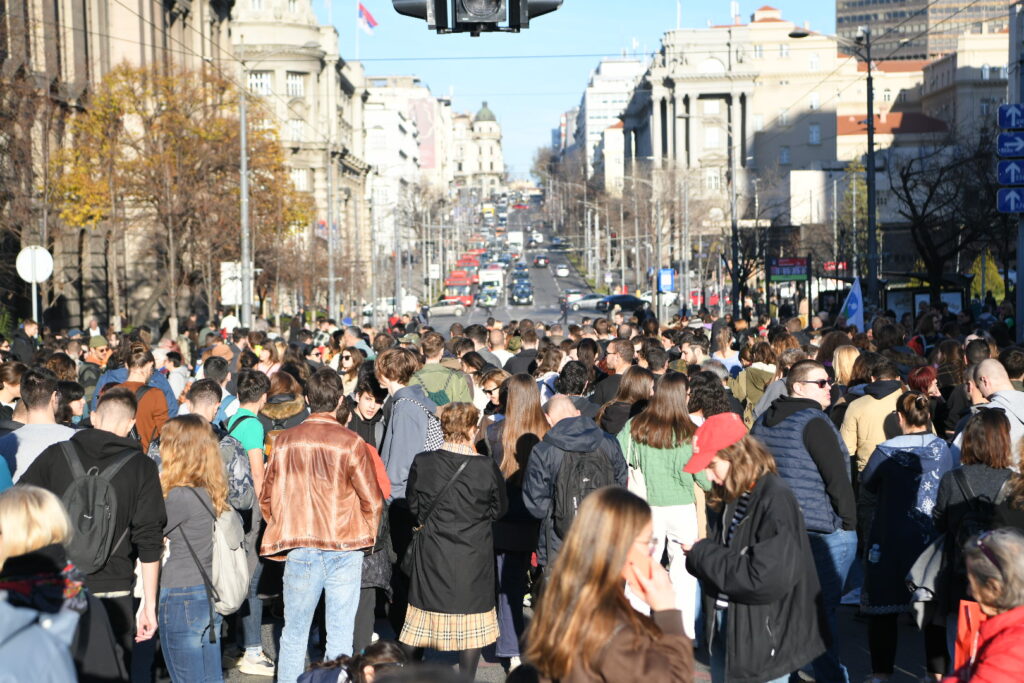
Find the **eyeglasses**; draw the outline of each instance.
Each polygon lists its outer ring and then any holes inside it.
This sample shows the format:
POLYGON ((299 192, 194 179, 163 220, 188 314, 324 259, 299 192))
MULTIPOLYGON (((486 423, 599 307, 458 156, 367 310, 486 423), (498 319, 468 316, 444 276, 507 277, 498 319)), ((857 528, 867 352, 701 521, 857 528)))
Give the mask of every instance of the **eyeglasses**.
POLYGON ((1002 564, 989 547, 985 543, 985 539, 989 537, 993 532, 992 530, 988 530, 979 535, 976 541, 976 546, 995 567, 1002 575, 1003 569, 1002 564))
POLYGON ((494 387, 489 389, 485 388, 483 390, 485 394, 492 394, 497 393, 500 389, 500 387, 494 387))
POLYGON ((831 380, 827 379, 819 379, 817 380, 798 380, 797 382, 817 385, 819 388, 824 389, 832 384, 831 380))
POLYGON ((653 556, 657 548, 658 544, 658 538, 652 537, 646 541, 642 540, 636 540, 634 544, 642 545, 646 546, 648 551, 649 555, 653 556))

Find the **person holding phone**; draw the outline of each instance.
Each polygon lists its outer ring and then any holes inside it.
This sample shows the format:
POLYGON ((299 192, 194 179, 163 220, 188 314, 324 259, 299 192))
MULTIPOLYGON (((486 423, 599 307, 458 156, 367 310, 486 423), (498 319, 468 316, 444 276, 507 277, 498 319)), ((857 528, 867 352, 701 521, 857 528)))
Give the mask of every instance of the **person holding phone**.
POLYGON ((732 412, 710 416, 694 434, 693 455, 683 470, 693 475, 705 470, 714 485, 708 501, 714 513, 709 515, 708 538, 681 547, 687 554, 686 569, 701 581, 705 630, 710 651, 712 682, 739 681, 746 683, 784 683, 792 673, 825 652, 826 621, 822 610, 823 598, 802 514, 794 494, 778 475, 774 458, 756 438, 749 436, 741 418, 732 412))
POLYGON ((682 615, 676 607, 676 596, 668 574, 652 556, 656 547, 651 510, 646 502, 624 488, 611 486, 597 490, 584 499, 566 537, 527 633, 526 660, 543 679, 565 683, 596 683, 602 681, 643 681, 647 683, 688 683, 694 680, 693 646, 684 633, 682 615), (631 609, 624 590, 626 584, 653 609, 651 618, 631 609))

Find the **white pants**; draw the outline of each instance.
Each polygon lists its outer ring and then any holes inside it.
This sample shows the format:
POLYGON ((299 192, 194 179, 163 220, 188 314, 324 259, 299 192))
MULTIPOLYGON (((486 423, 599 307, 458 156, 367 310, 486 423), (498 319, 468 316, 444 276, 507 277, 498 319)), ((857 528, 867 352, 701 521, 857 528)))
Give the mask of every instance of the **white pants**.
POLYGON ((695 637, 695 628, 697 581, 685 568, 686 557, 679 543, 694 544, 698 537, 698 528, 696 508, 694 504, 674 506, 652 507, 653 527, 654 538, 658 544, 654 552, 654 561, 660 561, 667 542, 669 562, 668 572, 675 591, 677 608, 682 612, 684 628, 687 636, 692 639, 695 637))

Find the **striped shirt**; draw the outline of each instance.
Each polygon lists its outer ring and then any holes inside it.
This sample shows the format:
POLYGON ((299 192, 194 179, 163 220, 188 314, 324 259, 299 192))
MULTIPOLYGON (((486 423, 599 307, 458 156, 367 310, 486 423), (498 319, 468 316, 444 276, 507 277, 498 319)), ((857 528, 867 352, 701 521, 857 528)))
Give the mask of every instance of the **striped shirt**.
MULTIPOLYGON (((746 515, 750 498, 750 490, 742 494, 737 500, 736 506, 733 517, 728 528, 725 541, 727 548, 731 543, 735 531, 739 524, 746 515)), ((716 598, 715 609, 727 609, 729 601, 728 596, 720 592, 716 598)))

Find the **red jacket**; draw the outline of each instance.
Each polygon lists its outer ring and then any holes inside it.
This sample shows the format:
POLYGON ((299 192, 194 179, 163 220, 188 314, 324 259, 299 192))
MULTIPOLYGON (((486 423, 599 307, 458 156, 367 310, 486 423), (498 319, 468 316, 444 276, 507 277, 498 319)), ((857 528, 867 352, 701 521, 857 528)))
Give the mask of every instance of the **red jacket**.
POLYGON ((1024 605, 988 619, 981 625, 976 659, 964 676, 963 670, 960 677, 948 677, 945 681, 969 680, 973 683, 1020 683, 1024 669, 1024 605))

